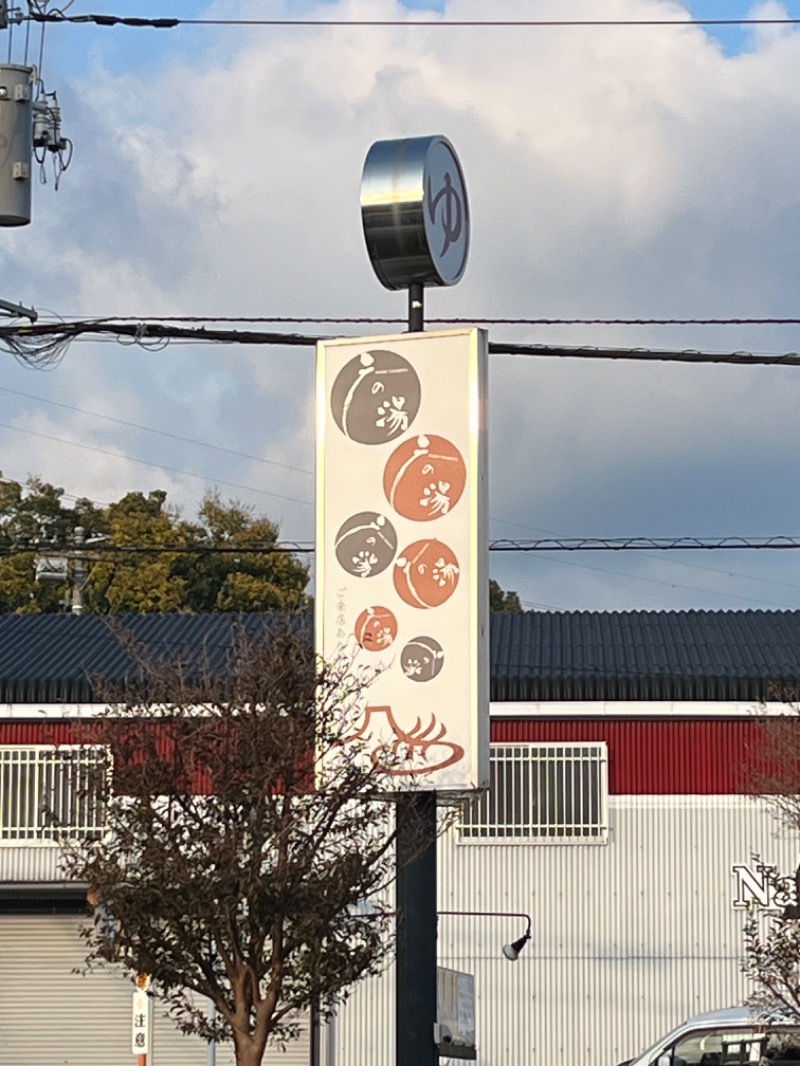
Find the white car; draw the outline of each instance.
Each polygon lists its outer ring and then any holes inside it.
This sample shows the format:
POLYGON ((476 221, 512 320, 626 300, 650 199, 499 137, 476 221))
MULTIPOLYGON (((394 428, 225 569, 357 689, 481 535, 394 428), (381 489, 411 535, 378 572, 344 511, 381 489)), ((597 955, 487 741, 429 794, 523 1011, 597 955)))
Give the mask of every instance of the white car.
POLYGON ((747 1007, 734 1007, 700 1014, 689 1019, 666 1035, 637 1057, 620 1064, 620 1066, 749 1066, 800 1066, 800 1020, 765 1023, 747 1007))

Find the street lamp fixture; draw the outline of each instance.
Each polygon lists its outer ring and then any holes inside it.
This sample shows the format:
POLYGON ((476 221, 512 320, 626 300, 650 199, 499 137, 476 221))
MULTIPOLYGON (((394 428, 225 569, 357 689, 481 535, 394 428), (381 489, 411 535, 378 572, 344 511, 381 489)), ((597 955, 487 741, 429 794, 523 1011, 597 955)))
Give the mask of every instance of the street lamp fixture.
POLYGON ((471 911, 440 910, 437 914, 451 916, 492 917, 503 917, 524 919, 527 924, 525 933, 517 939, 502 948, 503 956, 510 961, 517 961, 521 952, 532 936, 532 921, 531 916, 523 912, 471 911))

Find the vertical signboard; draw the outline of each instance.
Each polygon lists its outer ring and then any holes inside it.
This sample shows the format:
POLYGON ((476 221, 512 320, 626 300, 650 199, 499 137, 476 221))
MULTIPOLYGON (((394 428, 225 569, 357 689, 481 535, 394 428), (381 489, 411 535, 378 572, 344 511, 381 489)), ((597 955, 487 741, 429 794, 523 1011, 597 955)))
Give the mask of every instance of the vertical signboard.
POLYGON ((326 662, 346 662, 354 676, 372 678, 359 696, 354 737, 369 738, 374 760, 386 759, 399 789, 405 784, 442 791, 461 792, 485 786, 488 779, 488 618, 486 418, 487 340, 483 330, 470 329, 320 343, 317 358, 317 545, 316 629, 317 651, 326 662))
POLYGON ((131 1050, 133 1054, 142 1056, 151 1054, 152 1038, 152 1001, 145 988, 140 987, 133 992, 132 1007, 132 1023, 131 1050))

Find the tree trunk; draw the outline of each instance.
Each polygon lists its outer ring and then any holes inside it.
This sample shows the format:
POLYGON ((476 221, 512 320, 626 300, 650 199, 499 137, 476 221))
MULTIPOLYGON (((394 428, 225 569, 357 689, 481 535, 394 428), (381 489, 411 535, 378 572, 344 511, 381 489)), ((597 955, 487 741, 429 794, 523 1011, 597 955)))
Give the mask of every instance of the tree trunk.
POLYGON ((259 1047, 258 1043, 254 1041, 252 1037, 237 1033, 234 1029, 234 1041, 236 1066, 261 1066, 265 1050, 265 1046, 259 1047))

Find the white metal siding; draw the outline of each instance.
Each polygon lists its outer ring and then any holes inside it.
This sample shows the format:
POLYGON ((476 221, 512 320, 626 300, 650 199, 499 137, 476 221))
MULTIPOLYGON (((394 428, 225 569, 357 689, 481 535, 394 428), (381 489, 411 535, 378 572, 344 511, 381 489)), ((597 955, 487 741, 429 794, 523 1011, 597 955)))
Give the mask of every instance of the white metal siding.
MULTIPOLYGON (((478 1066, 529 1066, 531 1061, 590 1061, 598 1066, 610 1066, 637 1053, 684 1018, 696 1012, 741 1002, 748 992, 739 970, 744 913, 734 908, 735 884, 731 868, 738 863, 751 864, 754 852, 791 872, 797 864, 797 841, 780 835, 776 821, 758 802, 741 797, 619 797, 610 801, 610 835, 606 848, 572 842, 561 845, 459 844, 453 831, 440 841, 439 904, 441 910, 528 912, 533 918, 533 939, 514 964, 501 957, 502 946, 526 931, 519 918, 439 917, 439 963, 476 974, 478 1066)), ((338 1018, 340 1063, 393 1066, 393 995, 390 976, 359 985, 338 1018)))
MULTIPOLYGON (((70 972, 81 963, 84 947, 77 933, 78 921, 75 917, 42 915, 30 916, 0 915, 0 1066, 131 1066, 137 1061, 131 1052, 131 1016, 132 984, 111 973, 98 973, 83 977, 70 972)), ((153 1053, 147 1066, 207 1066, 208 1046, 197 1038, 182 1036, 160 1012, 156 1001, 153 1053)), ((309 1060, 308 1035, 286 1053, 271 1051, 265 1057, 266 1066, 308 1066, 309 1060)), ((217 1066, 232 1066, 234 1059, 232 1046, 225 1044, 217 1048, 217 1066)))
POLYGON ((0 882, 11 882, 20 884, 50 882, 63 882, 65 878, 61 870, 61 849, 53 842, 37 842, 20 845, 0 845, 0 882))

